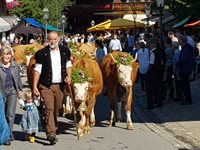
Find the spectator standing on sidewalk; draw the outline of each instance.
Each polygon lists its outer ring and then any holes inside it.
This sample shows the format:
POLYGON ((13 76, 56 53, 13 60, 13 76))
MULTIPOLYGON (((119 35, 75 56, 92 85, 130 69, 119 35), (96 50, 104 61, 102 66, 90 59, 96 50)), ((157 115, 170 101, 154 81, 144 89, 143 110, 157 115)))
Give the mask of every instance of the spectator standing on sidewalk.
POLYGON ((8 141, 4 144, 10 146, 11 145, 11 141, 14 140, 13 130, 13 126, 15 117, 17 100, 19 98, 22 96, 22 81, 21 79, 19 66, 16 62, 12 60, 12 48, 8 46, 5 46, 1 48, 0 55, 1 59, 0 60, 0 89, 4 100, 5 112, 6 119, 10 129, 10 135, 8 141))
POLYGON ((174 51, 173 64, 173 74, 174 78, 173 80, 174 84, 174 88, 175 94, 174 92, 174 97, 173 101, 178 101, 182 100, 183 96, 182 96, 180 83, 179 72, 178 63, 181 50, 178 48, 180 47, 179 43, 175 41, 176 42, 172 42, 172 47, 174 51))
POLYGON ((118 51, 122 51, 122 48, 121 43, 119 39, 117 39, 117 34, 114 34, 113 37, 114 38, 110 41, 109 46, 109 52, 118 51))
POLYGON ((58 128, 58 120, 57 122, 58 113, 61 107, 63 101, 64 93, 64 89, 65 81, 67 84, 71 84, 71 78, 72 64, 70 59, 71 55, 69 50, 68 48, 58 44, 59 40, 59 36, 57 32, 53 31, 48 34, 48 46, 45 47, 39 51, 37 51, 35 55, 36 63, 34 70, 33 91, 33 92, 35 96, 39 96, 40 95, 44 102, 45 109, 44 110, 44 114, 46 129, 46 133, 47 139, 50 143, 52 145, 57 144, 55 143, 59 140, 56 138, 56 131, 58 128))
POLYGON ((152 39, 149 41, 150 57, 149 66, 148 70, 146 74, 145 82, 146 88, 146 94, 148 106, 147 109, 153 109, 154 107, 154 101, 157 105, 155 106, 159 107, 161 107, 163 106, 161 98, 161 93, 162 85, 161 87, 162 79, 162 53, 160 49, 158 47, 158 39, 152 39), (154 98, 155 95, 155 100, 154 98))
POLYGON ((165 85, 164 89, 164 93, 166 93, 165 96, 166 101, 168 101, 169 96, 168 98, 169 95, 171 99, 172 97, 172 82, 173 68, 173 64, 174 50, 172 48, 172 42, 170 38, 167 38, 165 41, 165 51, 164 51, 165 53, 166 61, 164 65, 163 80, 164 84, 165 82, 164 87, 165 85))
POLYGON ((102 40, 98 39, 95 41, 96 51, 96 55, 97 61, 100 65, 102 61, 102 60, 105 55, 104 47, 103 44, 102 40))
POLYGON ((189 78, 192 72, 194 60, 193 53, 193 47, 189 44, 187 42, 187 38, 184 36, 180 34, 178 34, 178 39, 181 46, 181 51, 180 53, 178 65, 179 69, 179 73, 181 88, 181 92, 182 92, 184 96, 184 101, 180 104, 185 105, 191 105, 192 103, 191 89, 190 87, 189 78))
POLYGON ((149 58, 150 54, 149 49, 145 47, 145 43, 144 42, 140 42, 139 45, 140 48, 136 54, 135 60, 136 59, 139 63, 139 74, 141 85, 141 87, 144 94, 145 91, 145 86, 144 82, 145 80, 145 76, 149 66, 149 58))

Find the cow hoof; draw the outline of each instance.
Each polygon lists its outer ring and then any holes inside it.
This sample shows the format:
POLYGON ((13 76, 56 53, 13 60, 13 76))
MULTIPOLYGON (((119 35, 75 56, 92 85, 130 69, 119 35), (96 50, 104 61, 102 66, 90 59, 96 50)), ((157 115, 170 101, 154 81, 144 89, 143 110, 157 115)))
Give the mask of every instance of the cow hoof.
POLYGON ((81 137, 83 136, 83 130, 79 129, 78 130, 78 136, 81 137))
POLYGON ((111 120, 109 124, 110 127, 115 126, 116 126, 116 122, 112 120, 111 120))
POLYGON ((84 132, 86 134, 90 134, 90 127, 85 127, 84 132))
POLYGON ((96 122, 94 121, 90 121, 90 125, 93 127, 94 127, 96 122))
POLYGON ((134 128, 132 124, 128 124, 127 127, 128 130, 133 130, 134 128))

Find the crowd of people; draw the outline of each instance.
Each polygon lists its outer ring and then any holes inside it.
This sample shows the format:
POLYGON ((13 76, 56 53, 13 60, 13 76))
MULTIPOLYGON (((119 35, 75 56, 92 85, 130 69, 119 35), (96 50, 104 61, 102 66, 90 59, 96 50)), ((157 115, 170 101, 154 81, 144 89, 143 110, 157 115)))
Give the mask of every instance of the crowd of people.
MULTIPOLYGON (((147 109, 153 109, 156 107, 163 107, 163 103, 166 101, 180 101, 182 105, 192 105, 192 99, 190 85, 191 78, 200 78, 200 42, 186 32, 184 33, 169 31, 166 37, 163 37, 164 41, 164 45, 161 44, 159 36, 150 32, 135 33, 131 30, 125 31, 118 31, 114 33, 107 32, 84 35, 86 34, 78 34, 72 35, 68 34, 59 36, 58 33, 53 31, 48 34, 48 41, 45 42, 46 46, 35 54, 36 63, 35 65, 34 72, 33 91, 26 91, 25 96, 26 100, 22 100, 23 90, 20 74, 19 65, 12 59, 13 53, 11 46, 20 44, 20 38, 16 37, 11 44, 0 43, 0 95, 0 105, 4 111, 0 115, 5 117, 6 121, 4 121, 8 126, 10 135, 2 140, 2 135, 4 128, 0 130, 0 144, 10 145, 12 140, 14 140, 13 127, 18 99, 19 99, 21 106, 25 111, 20 124, 23 132, 27 133, 27 139, 30 143, 35 141, 34 135, 40 130, 40 119, 36 101, 38 97, 42 98, 42 102, 45 107, 43 111, 44 117, 46 136, 51 145, 56 144, 58 140, 56 136, 56 131, 58 128, 58 123, 57 119, 59 110, 61 106, 64 95, 64 86, 67 84, 71 84, 72 64, 70 59, 71 55, 70 51, 67 47, 69 42, 76 43, 95 43, 96 48, 95 55, 99 64, 100 64, 104 56, 115 51, 123 51, 131 54, 139 64, 138 79, 141 84, 141 88, 147 100, 147 109)), ((36 39, 30 40, 30 43, 35 42, 43 44, 41 37, 37 37, 36 39)))

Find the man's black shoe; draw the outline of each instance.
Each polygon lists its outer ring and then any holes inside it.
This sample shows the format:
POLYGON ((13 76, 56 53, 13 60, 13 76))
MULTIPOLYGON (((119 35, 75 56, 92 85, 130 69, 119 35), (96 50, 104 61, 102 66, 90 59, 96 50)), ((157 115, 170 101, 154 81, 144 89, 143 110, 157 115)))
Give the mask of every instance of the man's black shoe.
POLYGON ((3 145, 10 146, 11 145, 11 141, 9 140, 3 145))
POLYGON ((49 135, 47 138, 47 139, 50 143, 52 145, 56 144, 58 141, 58 137, 57 139, 55 135, 49 135))
POLYGON ((180 103, 182 104, 180 105, 192 105, 193 104, 192 101, 185 101, 180 103))

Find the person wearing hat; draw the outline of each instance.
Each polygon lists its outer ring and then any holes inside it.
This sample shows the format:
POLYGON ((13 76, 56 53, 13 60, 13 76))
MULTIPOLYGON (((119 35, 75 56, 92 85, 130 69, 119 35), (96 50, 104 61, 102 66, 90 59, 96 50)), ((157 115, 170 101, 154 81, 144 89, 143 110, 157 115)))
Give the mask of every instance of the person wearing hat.
POLYGON ((179 74, 181 89, 181 91, 185 98, 181 104, 182 105, 191 105, 192 103, 191 89, 190 87, 189 78, 192 72, 193 67, 194 63, 193 51, 193 47, 189 44, 188 45, 186 36, 180 34, 176 37, 178 37, 179 43, 181 46, 181 50, 178 63, 179 70, 179 74))
POLYGON ((4 144, 9 145, 10 145, 12 140, 14 140, 14 137, 12 131, 13 131, 13 127, 15 116, 16 110, 17 98, 20 98, 22 95, 22 82, 20 74, 20 68, 18 64, 12 59, 12 48, 8 46, 2 46, 0 52, 0 94, 1 92, 3 97, 5 108, 5 113, 6 119, 10 129, 10 135, 8 141, 4 144))
POLYGON ((149 66, 148 70, 146 74, 145 83, 146 87, 147 105, 148 103, 147 109, 152 109, 154 108, 154 100, 156 104, 157 107, 161 107, 163 106, 160 93, 161 95, 162 72, 163 68, 162 63, 162 53, 160 49, 158 47, 158 39, 151 39, 149 42, 150 55, 149 66), (155 100, 154 99, 154 95, 155 96, 155 100))

